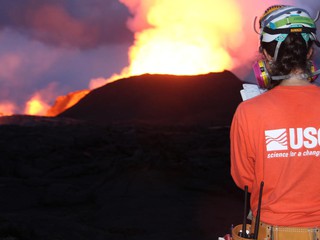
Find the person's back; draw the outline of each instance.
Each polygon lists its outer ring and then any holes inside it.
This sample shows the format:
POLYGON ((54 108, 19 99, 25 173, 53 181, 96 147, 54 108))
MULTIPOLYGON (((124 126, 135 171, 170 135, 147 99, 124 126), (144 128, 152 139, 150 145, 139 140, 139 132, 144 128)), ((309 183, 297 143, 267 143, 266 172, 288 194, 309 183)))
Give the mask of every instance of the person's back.
MULTIPOLYGON (((261 26, 261 51, 265 59, 263 63, 265 73, 258 78, 260 86, 271 89, 261 95, 240 104, 234 116, 230 132, 231 148, 231 174, 236 184, 243 189, 246 184, 251 194, 251 208, 254 214, 257 210, 260 181, 264 181, 264 186, 261 209, 261 221, 265 227, 264 234, 268 229, 269 238, 274 228, 284 228, 283 232, 299 232, 306 231, 306 235, 290 236, 290 240, 297 239, 309 239, 309 232, 319 236, 320 216, 320 107, 317 106, 320 101, 320 88, 312 84, 314 71, 310 61, 313 54, 312 43, 319 44, 315 36, 315 25, 313 21, 305 10, 287 6, 274 6, 266 11, 260 22, 261 26)), ((284 236, 288 240, 288 235, 280 235, 277 229, 278 236, 284 236)), ((259 235, 259 239, 264 239, 268 237, 259 235)))
MULTIPOLYGON (((312 102, 320 102, 320 88, 311 84, 307 86, 278 86, 258 97, 248 100, 239 106, 232 125, 231 137, 241 136, 241 139, 233 139, 233 146, 237 149, 232 151, 232 158, 238 161, 232 165, 232 174, 236 182, 242 182, 244 177, 252 180, 252 189, 251 206, 254 214, 257 210, 260 181, 264 181, 264 192, 263 196, 261 221, 275 225, 296 226, 320 226, 320 176, 319 172, 320 166, 320 108, 312 102), (246 151, 245 158, 255 159, 251 162, 250 171, 247 171, 249 164, 242 165, 237 162, 243 158, 244 147, 246 151), (250 172, 255 171, 254 177, 250 172), (242 133, 235 133, 241 129, 242 133)), ((245 185, 240 185, 242 189, 245 185)))

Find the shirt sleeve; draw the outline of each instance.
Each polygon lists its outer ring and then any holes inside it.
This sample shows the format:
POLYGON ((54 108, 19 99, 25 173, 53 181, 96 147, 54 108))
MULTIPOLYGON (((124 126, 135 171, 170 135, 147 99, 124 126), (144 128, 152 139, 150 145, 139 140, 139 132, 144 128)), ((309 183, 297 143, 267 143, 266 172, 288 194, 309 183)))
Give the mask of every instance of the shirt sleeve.
POLYGON ((230 147, 231 169, 231 175, 234 181, 239 188, 244 189, 245 186, 249 186, 248 187, 249 192, 251 192, 254 178, 254 156, 250 142, 249 135, 248 122, 244 113, 241 108, 238 107, 233 118, 231 126, 230 135, 230 147))

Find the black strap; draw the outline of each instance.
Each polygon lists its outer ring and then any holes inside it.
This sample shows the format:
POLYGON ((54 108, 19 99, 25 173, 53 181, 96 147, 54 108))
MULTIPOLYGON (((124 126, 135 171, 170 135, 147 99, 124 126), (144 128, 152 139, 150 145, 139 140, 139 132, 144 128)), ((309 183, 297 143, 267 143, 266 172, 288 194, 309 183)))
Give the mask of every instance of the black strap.
POLYGON ((315 28, 303 27, 288 28, 280 29, 273 29, 266 27, 262 30, 266 33, 271 34, 287 34, 295 32, 300 33, 316 33, 316 29, 315 28))

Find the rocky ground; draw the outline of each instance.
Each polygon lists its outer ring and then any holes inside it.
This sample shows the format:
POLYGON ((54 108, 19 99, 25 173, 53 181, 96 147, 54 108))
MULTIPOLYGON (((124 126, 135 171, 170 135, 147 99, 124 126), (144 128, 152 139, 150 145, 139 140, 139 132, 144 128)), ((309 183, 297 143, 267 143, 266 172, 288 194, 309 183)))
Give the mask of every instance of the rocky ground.
POLYGON ((95 126, 86 123, 67 120, 59 120, 17 117, 9 121, 6 117, 0 120, 0 144, 1 148, 0 171, 0 239, 13 240, 23 239, 42 240, 88 240, 102 239, 119 240, 131 239, 166 240, 202 240, 216 239, 226 233, 231 225, 240 223, 242 216, 242 192, 235 187, 229 173, 229 127, 193 126, 173 126, 129 125, 95 126))

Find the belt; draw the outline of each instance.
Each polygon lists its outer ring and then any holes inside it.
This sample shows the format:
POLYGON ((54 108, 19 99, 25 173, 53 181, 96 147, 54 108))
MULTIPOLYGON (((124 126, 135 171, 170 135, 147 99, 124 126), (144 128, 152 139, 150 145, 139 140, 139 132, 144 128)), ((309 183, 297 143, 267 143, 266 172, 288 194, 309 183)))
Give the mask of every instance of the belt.
POLYGON ((299 227, 279 226, 271 225, 261 222, 260 221, 259 229, 259 233, 258 240, 320 240, 320 228, 316 227, 311 228, 307 227, 299 227))

